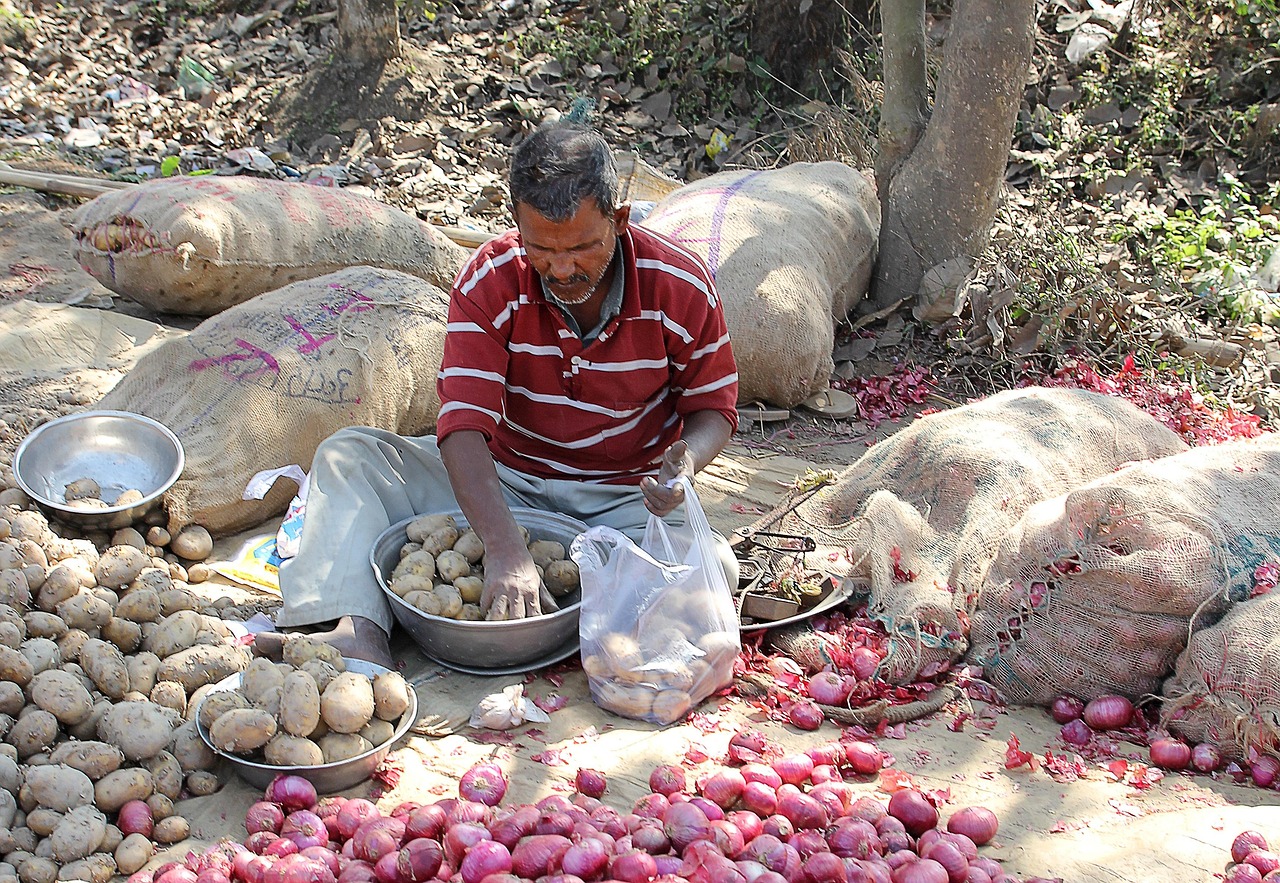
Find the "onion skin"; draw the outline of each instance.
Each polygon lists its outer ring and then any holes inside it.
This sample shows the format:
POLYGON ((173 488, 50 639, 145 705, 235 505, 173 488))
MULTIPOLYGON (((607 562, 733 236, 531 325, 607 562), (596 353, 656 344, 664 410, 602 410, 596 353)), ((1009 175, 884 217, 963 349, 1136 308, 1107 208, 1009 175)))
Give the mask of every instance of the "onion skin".
POLYGON ((1060 736, 1065 743, 1076 746, 1087 745, 1093 738, 1093 731, 1083 719, 1078 719, 1069 722, 1063 726, 1060 732, 1060 736))
POLYGON ((1104 731, 1122 729, 1131 723, 1134 711, 1133 703, 1125 697, 1112 694, 1105 694, 1087 702, 1082 715, 1083 720, 1095 731, 1104 731))
POLYGON ((1184 743, 1175 739, 1165 738, 1153 740, 1149 747, 1149 752, 1152 763, 1165 769, 1176 771, 1185 769, 1190 765, 1192 749, 1184 743))
POLYGON ((891 796, 888 805, 888 814, 901 821, 907 833, 918 838, 925 831, 935 827, 938 820, 937 810, 920 792, 910 789, 905 789, 896 792, 891 796))
POLYGON ((946 828, 949 833, 964 835, 977 846, 985 845, 994 839, 998 831, 998 819, 995 813, 985 807, 975 806, 968 806, 956 810, 948 819, 946 828))

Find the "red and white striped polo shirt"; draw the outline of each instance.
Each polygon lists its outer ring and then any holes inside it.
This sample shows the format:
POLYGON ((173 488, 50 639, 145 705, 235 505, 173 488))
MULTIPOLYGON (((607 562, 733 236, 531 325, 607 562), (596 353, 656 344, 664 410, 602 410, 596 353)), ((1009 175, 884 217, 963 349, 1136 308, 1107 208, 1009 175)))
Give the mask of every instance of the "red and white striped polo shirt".
POLYGON ((656 471, 665 448, 680 437, 683 415, 702 410, 717 410, 736 428, 737 374, 723 312, 708 270, 698 257, 651 230, 632 227, 620 237, 625 286, 621 314, 608 322, 598 337, 586 346, 543 295, 540 281, 515 230, 481 246, 458 274, 451 295, 443 362, 437 383, 441 405, 436 432, 440 440, 461 429, 483 433, 497 462, 538 477, 634 484, 656 471))

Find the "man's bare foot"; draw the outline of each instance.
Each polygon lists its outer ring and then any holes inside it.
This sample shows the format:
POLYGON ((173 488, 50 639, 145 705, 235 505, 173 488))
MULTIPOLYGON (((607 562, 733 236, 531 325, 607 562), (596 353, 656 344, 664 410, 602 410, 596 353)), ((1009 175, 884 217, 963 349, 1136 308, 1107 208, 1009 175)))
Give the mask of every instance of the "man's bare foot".
MULTIPOLYGON (((394 667, 387 634, 374 621, 358 616, 343 616, 333 630, 306 635, 313 640, 331 645, 345 657, 366 660, 390 669, 394 667)), ((288 632, 264 632, 256 635, 252 647, 254 654, 275 660, 281 660, 285 640, 290 636, 288 632)))

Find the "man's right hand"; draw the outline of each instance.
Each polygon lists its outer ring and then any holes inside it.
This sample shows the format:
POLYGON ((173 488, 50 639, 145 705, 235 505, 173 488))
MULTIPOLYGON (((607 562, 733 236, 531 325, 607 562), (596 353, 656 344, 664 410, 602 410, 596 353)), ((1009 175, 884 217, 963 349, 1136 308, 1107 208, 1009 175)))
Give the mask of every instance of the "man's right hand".
POLYGON ((558 606, 544 585, 527 550, 522 550, 525 554, 513 553, 514 564, 503 566, 503 556, 486 554, 485 565, 485 582, 481 600, 481 608, 486 620, 493 621, 520 619, 556 611, 558 606))

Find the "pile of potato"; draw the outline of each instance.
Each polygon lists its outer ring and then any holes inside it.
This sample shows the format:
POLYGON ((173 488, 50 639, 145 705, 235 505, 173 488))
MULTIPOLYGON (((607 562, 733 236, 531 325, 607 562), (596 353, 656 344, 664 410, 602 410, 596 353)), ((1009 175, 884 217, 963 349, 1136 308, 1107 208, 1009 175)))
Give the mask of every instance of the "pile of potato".
MULTIPOLYGON (((479 604, 484 586, 484 544, 471 528, 460 529, 452 515, 424 515, 410 523, 406 530, 407 541, 400 551, 400 558, 388 581, 390 590, 416 608, 430 615, 465 621, 476 621, 488 618, 482 614, 479 604)), ((532 540, 527 529, 521 526, 520 530, 544 584, 554 598, 562 598, 581 587, 577 564, 566 557, 565 545, 555 540, 532 540)))
POLYGON ((155 843, 175 843, 188 837, 188 823, 172 811, 179 796, 211 794, 220 784, 210 771, 217 758, 199 736, 193 716, 202 697, 217 681, 248 668, 251 654, 236 642, 225 620, 248 618, 256 609, 240 609, 229 597, 206 603, 187 584, 198 579, 195 564, 190 574, 171 552, 167 561, 158 541, 170 539, 159 525, 151 525, 146 537, 133 528, 74 540, 59 536, 41 512, 16 505, 0 505, 0 774, 0 878, 16 877, 24 883, 82 880, 105 883, 115 874, 135 871, 151 857, 155 843), (125 843, 113 815, 130 800, 145 800, 157 822, 150 841, 125 843))
POLYGON ((344 658, 332 647, 297 635, 286 640, 283 663, 275 663, 262 658, 252 660, 235 689, 211 692, 203 701, 197 715, 217 749, 276 766, 310 766, 350 759, 391 741, 396 723, 409 708, 409 684, 394 670, 373 676, 346 670, 344 658))

